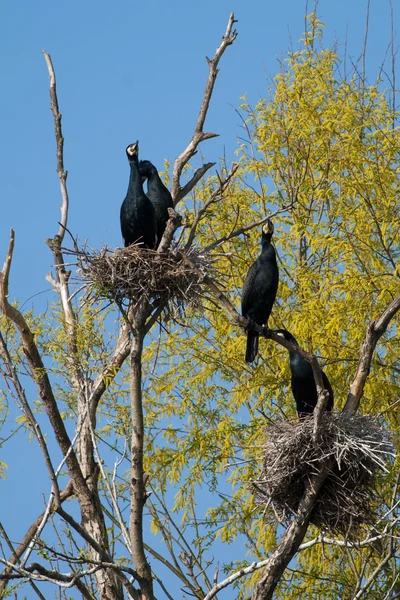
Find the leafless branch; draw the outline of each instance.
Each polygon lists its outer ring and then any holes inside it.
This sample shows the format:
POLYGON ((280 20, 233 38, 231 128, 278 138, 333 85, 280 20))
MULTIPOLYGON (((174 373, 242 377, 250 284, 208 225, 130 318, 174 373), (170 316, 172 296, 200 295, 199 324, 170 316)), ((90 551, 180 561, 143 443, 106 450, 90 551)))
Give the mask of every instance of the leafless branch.
POLYGON ((204 598, 203 600, 210 600, 216 596, 218 592, 232 584, 236 581, 244 576, 252 573, 257 570, 264 568, 268 563, 268 559, 266 560, 252 563, 247 567, 241 569, 232 574, 222 581, 214 584, 212 588, 204 598))
MULTIPOLYGON (((103 481, 106 486, 113 506, 118 519, 119 526, 126 546, 129 552, 131 553, 131 543, 129 538, 129 534, 120 510, 116 493, 115 487, 111 487, 108 477, 103 466, 104 462, 101 458, 97 444, 95 434, 89 414, 88 415, 88 419, 94 452, 101 472, 103 481)), ((87 411, 89 411, 89 407, 87 407, 87 411)))
POLYGON ((169 219, 167 223, 166 228, 161 241, 157 250, 158 254, 164 252, 170 247, 175 231, 181 226, 182 222, 181 216, 176 213, 173 209, 169 208, 168 211, 169 215, 169 219))
POLYGON ((73 480, 75 489, 87 496, 87 501, 91 502, 91 497, 74 451, 71 451, 71 442, 67 433, 63 420, 60 415, 47 372, 42 360, 35 342, 34 335, 20 311, 8 302, 9 286, 9 276, 14 248, 15 234, 11 229, 9 247, 3 269, 0 275, 0 307, 8 319, 14 323, 20 334, 23 350, 27 358, 32 375, 32 379, 36 382, 40 396, 44 404, 45 409, 55 434, 57 441, 64 456, 68 455, 67 463, 70 475, 73 480))
MULTIPOLYGON (((12 555, 8 561, 8 566, 4 569, 3 574, 4 577, 11 572, 13 565, 17 564, 36 534, 45 514, 44 511, 35 521, 28 530, 19 546, 14 550, 12 555)), ((69 481, 65 489, 60 492, 60 504, 73 494, 73 489, 72 482, 69 481)), ((0 583, 0 598, 4 591, 7 583, 7 579, 3 579, 0 583)))
MULTIPOLYGON (((109 540, 103 514, 99 509, 100 505, 98 485, 98 477, 99 469, 95 463, 90 428, 95 421, 95 409, 87 406, 90 393, 91 382, 82 369, 78 341, 77 321, 72 302, 72 297, 69 290, 70 271, 66 271, 61 245, 67 227, 68 205, 68 195, 66 185, 67 174, 64 170, 63 159, 63 139, 61 127, 61 116, 59 112, 54 69, 49 54, 44 53, 50 76, 50 88, 51 108, 54 116, 57 151, 57 168, 60 181, 62 198, 61 221, 59 232, 53 238, 46 241, 53 253, 55 265, 56 278, 49 276, 48 278, 59 294, 64 317, 64 325, 68 339, 68 350, 66 356, 73 388, 77 399, 78 413, 78 427, 80 434, 77 439, 77 454, 79 458, 81 475, 84 479, 84 486, 77 485, 75 478, 70 471, 78 501, 82 512, 82 519, 88 536, 96 539, 97 543, 108 552, 109 540)), ((115 573, 96 568, 95 575, 100 598, 104 599, 111 596, 117 600, 122 599, 123 593, 120 581, 115 578, 115 573)), ((94 559, 98 556, 93 552, 93 545, 89 545, 89 551, 94 559)))
POLYGON ((51 57, 47 52, 43 51, 49 73, 50 83, 50 103, 54 119, 55 133, 57 148, 57 170, 60 182, 62 199, 60 229, 59 227, 58 235, 61 244, 64 237, 67 225, 68 217, 69 200, 66 183, 68 173, 64 169, 63 149, 64 141, 61 124, 62 115, 60 114, 56 90, 56 77, 52 62, 51 57))
POLYGON ((24 568, 19 566, 13 565, 4 559, 0 558, 0 563, 6 565, 6 568, 11 568, 18 574, 0 575, 0 579, 27 578, 28 580, 43 581, 55 583, 60 587, 66 589, 76 586, 83 594, 85 599, 92 600, 93 596, 88 591, 84 592, 84 588, 79 583, 80 579, 96 573, 97 570, 111 569, 116 573, 117 577, 121 579, 129 595, 129 598, 133 600, 139 600, 139 595, 130 582, 124 573, 124 570, 131 575, 135 572, 129 568, 124 568, 112 562, 106 561, 97 561, 85 560, 94 566, 84 569, 78 570, 72 573, 64 574, 54 570, 49 570, 39 563, 35 562, 24 568))
POLYGON ((219 185, 217 189, 212 193, 210 197, 198 211, 195 217, 191 228, 189 234, 188 239, 185 246, 185 251, 188 251, 192 244, 196 234, 197 227, 202 218, 209 207, 211 205, 223 199, 223 195, 231 180, 240 166, 236 162, 232 167, 229 172, 224 179, 219 179, 219 185))
POLYGON ((400 295, 395 298, 383 312, 379 318, 370 322, 368 326, 364 339, 361 346, 359 361, 355 377, 350 387, 350 391, 343 411, 349 414, 353 414, 357 411, 367 378, 369 374, 372 358, 377 342, 386 330, 391 320, 400 309, 400 295))
POLYGON ((368 537, 358 542, 351 542, 348 540, 344 540, 326 537, 322 535, 300 545, 298 549, 300 551, 304 550, 319 544, 323 544, 332 545, 349 548, 361 548, 369 546, 379 540, 385 539, 391 536, 390 530, 399 524, 400 517, 392 520, 386 528, 384 533, 368 537))
POLYGON ((376 578, 379 573, 385 566, 389 562, 393 555, 391 551, 386 554, 386 555, 377 566, 371 574, 365 581, 356 594, 354 595, 352 600, 357 600, 363 597, 365 593, 376 580, 376 578))
POLYGON ((44 436, 42 434, 40 426, 33 413, 26 397, 25 391, 20 382, 16 368, 11 359, 11 358, 5 341, 0 331, 0 354, 2 357, 7 370, 8 376, 13 383, 21 409, 29 422, 41 448, 52 484, 52 492, 57 505, 60 503, 60 493, 57 480, 51 459, 44 436))
POLYGON ((367 44, 369 28, 369 24, 370 4, 370 0, 367 1, 366 18, 365 30, 364 39, 362 57, 362 84, 364 87, 365 83, 365 76, 366 58, 367 44))
POLYGON ((209 132, 204 134, 203 129, 211 98, 214 86, 218 73, 218 64, 227 47, 231 45, 237 37, 237 33, 233 28, 235 21, 233 12, 231 13, 225 34, 220 45, 217 49, 213 59, 207 59, 209 69, 209 73, 201 107, 198 116, 193 136, 187 147, 176 160, 173 168, 172 185, 171 193, 175 204, 183 197, 182 192, 186 187, 192 189, 199 179, 212 165, 210 162, 202 167, 203 172, 196 171, 191 181, 183 188, 181 189, 180 180, 183 169, 188 162, 195 154, 200 143, 206 140, 217 136, 217 134, 209 132))
POLYGON ((182 200, 196 185, 207 171, 217 164, 214 162, 208 162, 203 165, 196 170, 190 180, 181 188, 179 190, 176 197, 174 199, 174 205, 176 206, 180 200, 182 200))

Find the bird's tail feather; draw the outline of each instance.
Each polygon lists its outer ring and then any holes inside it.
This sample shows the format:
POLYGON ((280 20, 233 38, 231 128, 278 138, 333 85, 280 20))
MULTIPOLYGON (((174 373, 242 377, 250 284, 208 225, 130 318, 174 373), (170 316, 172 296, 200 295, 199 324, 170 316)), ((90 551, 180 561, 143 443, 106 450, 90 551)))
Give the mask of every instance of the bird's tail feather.
POLYGON ((258 346, 259 334, 255 332, 248 332, 247 335, 246 356, 245 357, 246 362, 251 363, 255 360, 258 352, 258 346))

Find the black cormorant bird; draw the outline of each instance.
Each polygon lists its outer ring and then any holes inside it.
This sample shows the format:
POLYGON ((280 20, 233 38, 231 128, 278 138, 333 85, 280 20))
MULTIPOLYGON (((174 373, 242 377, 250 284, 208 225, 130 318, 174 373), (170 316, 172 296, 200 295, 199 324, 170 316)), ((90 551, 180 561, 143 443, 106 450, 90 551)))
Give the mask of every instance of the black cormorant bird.
POLYGON ((262 246, 262 250, 260 255, 250 268, 243 286, 242 295, 242 315, 250 320, 250 323, 247 329, 247 343, 245 360, 250 363, 254 361, 258 351, 258 342, 259 334, 251 330, 251 320, 261 326, 267 326, 269 317, 274 303, 278 287, 279 275, 275 251, 271 243, 271 240, 274 230, 273 224, 269 219, 263 228, 261 242, 262 246))
POLYGON ((138 157, 139 145, 138 141, 128 146, 126 152, 130 167, 130 176, 127 194, 121 206, 120 217, 122 236, 123 236, 126 247, 134 243, 142 244, 144 248, 154 249, 157 243, 155 210, 151 202, 144 192, 141 178, 139 170, 139 161, 138 157))
POLYGON ((148 185, 147 195, 154 206, 157 224, 157 229, 158 245, 160 242, 165 230, 168 219, 169 219, 168 208, 173 208, 173 204, 172 197, 169 191, 162 181, 155 166, 149 160, 140 160, 139 167, 142 180, 147 179, 148 185))
MULTIPOLYGON (((291 381, 292 392, 296 403, 296 408, 300 419, 303 419, 306 415, 312 414, 317 403, 318 396, 312 368, 309 362, 294 352, 289 352, 290 359, 291 381)), ((334 394, 330 383, 325 373, 322 370, 322 378, 325 389, 328 391, 329 396, 326 410, 331 412, 334 402, 334 394)), ((282 336, 288 341, 299 347, 298 343, 292 334, 286 330, 281 329, 279 330, 274 330, 275 333, 282 336)))

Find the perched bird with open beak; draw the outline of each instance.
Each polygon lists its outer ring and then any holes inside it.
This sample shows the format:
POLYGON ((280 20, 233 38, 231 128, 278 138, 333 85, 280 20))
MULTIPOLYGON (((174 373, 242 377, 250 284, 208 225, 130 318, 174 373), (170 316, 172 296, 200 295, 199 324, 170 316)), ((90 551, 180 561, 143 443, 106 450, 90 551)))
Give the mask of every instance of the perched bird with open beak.
POLYGON ((143 191, 143 187, 142 180, 139 169, 139 141, 126 147, 126 153, 130 167, 130 175, 128 188, 126 196, 121 206, 120 215, 121 230, 124 241, 126 247, 134 243, 141 244, 146 248, 153 249, 157 246, 156 220, 154 207, 150 200, 143 191))

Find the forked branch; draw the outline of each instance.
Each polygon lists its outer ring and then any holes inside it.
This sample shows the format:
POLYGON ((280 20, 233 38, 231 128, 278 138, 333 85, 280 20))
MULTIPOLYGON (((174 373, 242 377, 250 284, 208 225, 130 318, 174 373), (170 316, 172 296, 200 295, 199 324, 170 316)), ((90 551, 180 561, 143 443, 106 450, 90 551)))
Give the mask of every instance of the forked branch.
POLYGON ((235 22, 234 13, 231 13, 225 34, 222 38, 222 42, 216 51, 212 60, 206 57, 209 68, 209 72, 204 93, 201 107, 198 116, 193 136, 186 148, 175 161, 173 170, 171 194, 175 205, 189 192, 200 179, 215 163, 207 163, 197 170, 190 181, 182 188, 180 184, 180 180, 184 167, 195 154, 199 145, 203 141, 215 137, 219 134, 203 131, 205 121, 218 72, 218 64, 227 47, 231 45, 235 40, 237 36, 237 32, 233 28, 235 22))

